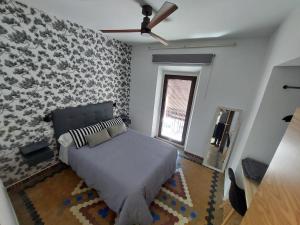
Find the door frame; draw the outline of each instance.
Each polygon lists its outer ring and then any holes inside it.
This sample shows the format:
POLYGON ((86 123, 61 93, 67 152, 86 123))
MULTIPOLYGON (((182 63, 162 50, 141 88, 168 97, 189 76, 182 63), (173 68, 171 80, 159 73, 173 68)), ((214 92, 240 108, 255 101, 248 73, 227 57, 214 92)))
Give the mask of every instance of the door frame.
POLYGON ((187 130, 189 124, 190 118, 193 102, 195 95, 195 91, 197 79, 197 76, 185 75, 175 75, 165 74, 163 80, 162 100, 161 103, 160 107, 161 107, 160 111, 159 120, 159 125, 158 134, 157 136, 163 139, 180 145, 183 146, 185 145, 187 130), (161 134, 164 110, 166 101, 166 96, 168 81, 169 79, 189 80, 191 81, 191 86, 190 90, 188 103, 186 113, 186 117, 183 129, 182 137, 182 141, 177 141, 162 135, 161 134))

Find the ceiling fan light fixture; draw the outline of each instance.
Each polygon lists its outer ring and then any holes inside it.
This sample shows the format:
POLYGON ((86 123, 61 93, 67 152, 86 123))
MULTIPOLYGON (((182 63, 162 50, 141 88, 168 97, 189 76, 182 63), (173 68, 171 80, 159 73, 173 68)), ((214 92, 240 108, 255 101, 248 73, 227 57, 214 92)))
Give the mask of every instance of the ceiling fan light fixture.
POLYGON ((142 32, 141 35, 144 37, 151 37, 150 33, 146 32, 142 32))
POLYGON ((152 14, 152 8, 150 5, 146 4, 141 5, 142 7, 142 13, 144 16, 143 20, 141 24, 141 28, 139 29, 129 29, 109 30, 100 30, 104 33, 125 33, 140 32, 142 36, 148 37, 152 37, 164 45, 168 45, 167 41, 163 38, 156 34, 151 31, 153 27, 157 25, 161 22, 165 20, 178 8, 176 4, 166 1, 158 11, 154 17, 150 20, 149 16, 153 15, 152 14))

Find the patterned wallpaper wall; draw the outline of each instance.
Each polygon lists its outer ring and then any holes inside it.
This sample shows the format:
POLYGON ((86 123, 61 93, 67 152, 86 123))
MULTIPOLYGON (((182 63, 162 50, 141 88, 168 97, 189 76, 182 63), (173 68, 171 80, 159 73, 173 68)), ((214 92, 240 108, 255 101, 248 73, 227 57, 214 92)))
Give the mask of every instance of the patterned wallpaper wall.
POLYGON ((19 147, 35 141, 47 138, 51 143, 51 148, 57 153, 53 134, 52 123, 43 122, 42 117, 54 109, 70 106, 74 106, 111 100, 117 103, 115 114, 128 114, 131 53, 131 46, 116 40, 108 38, 98 32, 84 28, 75 23, 58 19, 48 15, 44 12, 15 1, 7 0, 0 0, 0 177, 7 185, 30 175, 56 162, 56 156, 52 161, 42 163, 34 167, 30 168, 25 164, 19 152, 19 147))

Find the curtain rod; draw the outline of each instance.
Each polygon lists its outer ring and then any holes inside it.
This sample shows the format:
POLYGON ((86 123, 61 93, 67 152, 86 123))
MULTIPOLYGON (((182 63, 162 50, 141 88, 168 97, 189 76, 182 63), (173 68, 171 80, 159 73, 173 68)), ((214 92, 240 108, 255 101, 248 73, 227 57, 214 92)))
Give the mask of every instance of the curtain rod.
POLYGON ((285 85, 284 84, 283 89, 300 89, 300 87, 298 86, 293 86, 285 85))
POLYGON ((231 42, 233 43, 223 44, 214 44, 192 45, 175 46, 165 47, 154 47, 148 46, 148 49, 151 50, 157 50, 174 49, 182 49, 199 48, 210 48, 227 47, 233 47, 237 46, 237 43, 235 42, 231 42))

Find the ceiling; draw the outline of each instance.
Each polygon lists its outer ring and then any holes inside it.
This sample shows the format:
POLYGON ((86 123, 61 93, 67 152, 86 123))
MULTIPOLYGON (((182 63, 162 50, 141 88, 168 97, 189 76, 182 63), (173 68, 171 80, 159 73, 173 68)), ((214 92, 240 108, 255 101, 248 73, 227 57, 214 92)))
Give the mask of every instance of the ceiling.
MULTIPOLYGON (((170 17, 170 21, 163 22, 151 30, 168 40, 194 39, 211 38, 232 38, 255 37, 267 36, 271 34, 293 8, 300 6, 300 0, 168 0, 177 4, 179 8, 170 17)), ((20 0, 31 6, 44 10, 49 14, 75 22, 89 28, 97 30, 102 29, 135 28, 139 28, 142 20, 141 7, 133 0, 20 0)), ((115 34, 110 36, 129 43, 148 42, 153 42, 153 38, 143 37, 138 33, 130 34, 115 34)), ((165 2, 162 0, 144 0, 157 9, 165 2)))
POLYGON ((280 66, 300 66, 300 57, 293 59, 279 65, 280 66))

